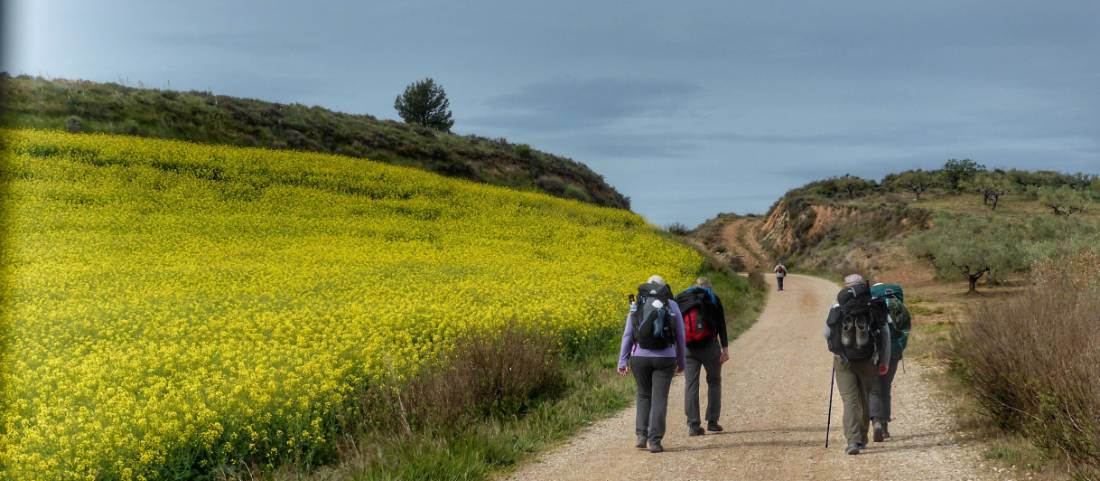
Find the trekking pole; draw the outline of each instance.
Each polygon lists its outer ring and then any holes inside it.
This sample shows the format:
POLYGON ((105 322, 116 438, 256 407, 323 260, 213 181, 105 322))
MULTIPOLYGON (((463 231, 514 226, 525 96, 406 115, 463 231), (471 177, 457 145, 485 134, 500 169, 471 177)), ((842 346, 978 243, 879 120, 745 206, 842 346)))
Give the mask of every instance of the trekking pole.
POLYGON ((828 448, 829 444, 829 435, 831 427, 831 415, 833 396, 833 392, 835 380, 835 363, 834 363, 830 380, 829 400, 828 405, 827 426, 825 442, 825 448, 828 448))

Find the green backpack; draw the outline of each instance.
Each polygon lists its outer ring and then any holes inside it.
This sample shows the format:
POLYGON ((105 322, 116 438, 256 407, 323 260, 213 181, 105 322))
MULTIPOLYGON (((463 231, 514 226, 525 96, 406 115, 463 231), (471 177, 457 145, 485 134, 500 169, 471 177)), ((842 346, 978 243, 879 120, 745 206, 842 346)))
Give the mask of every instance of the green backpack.
POLYGON ((891 350, 893 358, 900 359, 902 352, 906 349, 911 325, 911 315, 904 303, 904 294, 902 289, 899 285, 878 283, 871 287, 871 293, 873 298, 885 299, 888 313, 890 314, 891 350))

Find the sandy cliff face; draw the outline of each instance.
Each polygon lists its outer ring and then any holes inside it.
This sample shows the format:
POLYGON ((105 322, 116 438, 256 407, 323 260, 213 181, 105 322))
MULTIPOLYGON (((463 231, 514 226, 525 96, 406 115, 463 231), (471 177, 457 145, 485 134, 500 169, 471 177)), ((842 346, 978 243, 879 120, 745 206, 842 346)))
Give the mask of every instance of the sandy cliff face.
POLYGON ((777 203, 759 226, 757 236, 763 246, 773 254, 785 259, 795 259, 803 267, 831 270, 848 269, 872 270, 881 264, 882 252, 896 251, 905 236, 914 230, 926 227, 931 213, 925 210, 892 203, 862 204, 857 202, 839 203, 813 203, 805 199, 784 198, 777 203))

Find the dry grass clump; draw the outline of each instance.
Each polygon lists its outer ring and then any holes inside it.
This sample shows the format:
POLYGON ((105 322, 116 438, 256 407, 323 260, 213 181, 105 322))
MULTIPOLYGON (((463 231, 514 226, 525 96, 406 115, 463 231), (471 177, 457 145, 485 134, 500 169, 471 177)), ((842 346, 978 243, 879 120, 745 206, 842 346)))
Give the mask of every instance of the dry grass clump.
POLYGON ((952 349, 954 367, 975 389, 983 409, 1004 430, 1024 433, 1050 455, 1062 454, 1073 462, 1081 479, 1100 479, 1100 377, 1096 376, 1100 360, 1100 258, 1093 253, 1084 253, 1079 256, 1041 263, 1034 268, 1035 287, 1013 298, 992 300, 976 305, 970 312, 970 322, 962 323, 954 334, 952 349))
POLYGON ((413 381, 401 395, 412 424, 430 427, 452 424, 459 420, 490 414, 511 415, 523 413, 534 403, 560 388, 558 341, 543 333, 511 322, 498 336, 472 334, 459 341, 459 346, 438 369, 413 381))

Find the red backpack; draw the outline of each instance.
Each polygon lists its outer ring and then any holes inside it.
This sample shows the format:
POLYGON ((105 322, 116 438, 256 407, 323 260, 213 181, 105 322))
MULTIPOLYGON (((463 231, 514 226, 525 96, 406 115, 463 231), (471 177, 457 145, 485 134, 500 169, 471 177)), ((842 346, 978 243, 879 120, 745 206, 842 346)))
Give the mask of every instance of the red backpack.
POLYGON ((716 333, 712 316, 713 309, 717 307, 712 298, 712 294, 701 288, 693 287, 677 295, 675 299, 681 311, 684 322, 685 341, 689 344, 697 343, 713 339, 716 333))

